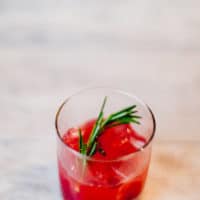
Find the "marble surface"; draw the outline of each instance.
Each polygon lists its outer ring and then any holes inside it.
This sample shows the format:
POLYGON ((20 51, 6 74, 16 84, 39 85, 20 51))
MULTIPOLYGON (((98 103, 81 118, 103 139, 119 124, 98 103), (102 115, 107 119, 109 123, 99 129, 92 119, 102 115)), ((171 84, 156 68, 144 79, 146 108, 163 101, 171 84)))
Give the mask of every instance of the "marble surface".
POLYGON ((188 1, 184 0, 167 1, 151 0, 130 1, 126 0, 95 1, 88 0, 84 1, 26 0, 0 0, 0 103, 1 107, 0 124, 0 200, 27 200, 31 199, 46 200, 61 200, 58 185, 56 163, 56 139, 54 127, 55 112, 62 101, 69 95, 84 87, 98 85, 112 86, 126 90, 136 94, 146 101, 152 107, 157 119, 157 134, 155 140, 151 168, 143 199, 148 200, 163 200, 167 199, 178 200, 199 200, 200 170, 200 122, 200 16, 199 12, 200 2, 195 0, 188 1))

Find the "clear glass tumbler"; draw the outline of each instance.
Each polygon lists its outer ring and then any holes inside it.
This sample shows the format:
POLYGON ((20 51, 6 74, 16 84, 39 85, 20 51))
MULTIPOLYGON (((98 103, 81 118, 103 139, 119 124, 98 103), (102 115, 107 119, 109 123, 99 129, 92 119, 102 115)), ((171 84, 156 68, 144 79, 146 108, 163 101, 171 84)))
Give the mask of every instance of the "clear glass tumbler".
POLYGON ((155 118, 150 108, 135 96, 118 90, 107 88, 102 88, 98 87, 84 90, 68 98, 60 107, 57 113, 55 122, 58 137, 57 140, 57 150, 58 166, 61 190, 64 200, 132 200, 139 199, 144 186, 148 171, 151 154, 152 142, 155 132, 155 118), (78 126, 89 119, 93 119, 97 116, 102 103, 102 99, 107 95, 108 99, 105 109, 105 116, 123 108, 135 104, 137 105, 138 114, 142 117, 140 125, 134 124, 134 129, 148 141, 144 144, 136 144, 139 146, 138 151, 118 158, 113 160, 99 160, 83 155, 67 146, 63 141, 63 136, 69 128, 78 126))

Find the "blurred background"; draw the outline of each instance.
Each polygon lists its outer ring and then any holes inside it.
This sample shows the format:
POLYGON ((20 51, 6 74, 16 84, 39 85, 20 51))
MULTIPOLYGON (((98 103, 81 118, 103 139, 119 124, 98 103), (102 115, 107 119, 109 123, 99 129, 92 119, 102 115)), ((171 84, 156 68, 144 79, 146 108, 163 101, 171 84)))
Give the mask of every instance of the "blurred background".
POLYGON ((156 115, 157 123, 157 135, 155 140, 152 167, 150 174, 150 180, 151 188, 147 186, 144 199, 153 199, 198 200, 199 196, 200 175, 199 171, 200 167, 200 62, 200 0, 176 0, 170 1, 148 0, 83 0, 0 0, 0 103, 1 107, 0 124, 0 200, 25 200, 29 199, 48 200, 60 199, 57 177, 56 164, 56 140, 54 126, 54 119, 56 111, 61 102, 69 95, 85 87, 104 85, 122 89, 135 94, 148 103, 156 115))

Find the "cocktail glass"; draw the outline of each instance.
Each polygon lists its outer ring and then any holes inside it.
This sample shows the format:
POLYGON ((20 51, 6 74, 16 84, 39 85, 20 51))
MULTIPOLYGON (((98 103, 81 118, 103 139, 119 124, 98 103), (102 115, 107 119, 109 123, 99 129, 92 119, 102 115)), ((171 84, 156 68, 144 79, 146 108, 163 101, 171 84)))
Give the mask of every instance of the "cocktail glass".
POLYGON ((109 88, 98 87, 100 88, 94 88, 86 89, 71 96, 61 105, 57 113, 55 122, 57 134, 57 149, 58 167, 61 191, 62 191, 63 200, 134 200, 139 199, 145 184, 150 162, 152 145, 152 141, 155 133, 155 118, 150 108, 138 98, 131 94, 121 91, 109 88), (145 138, 147 142, 143 143, 136 140, 134 145, 138 145, 138 150, 130 154, 111 160, 95 159, 91 157, 85 156, 74 150, 68 146, 63 142, 63 136, 67 130, 81 124, 87 120, 98 116, 99 109, 105 96, 109 97, 107 103, 105 110, 105 116, 119 109, 135 104, 137 105, 138 114, 142 117, 140 125, 133 125, 138 134, 145 138))

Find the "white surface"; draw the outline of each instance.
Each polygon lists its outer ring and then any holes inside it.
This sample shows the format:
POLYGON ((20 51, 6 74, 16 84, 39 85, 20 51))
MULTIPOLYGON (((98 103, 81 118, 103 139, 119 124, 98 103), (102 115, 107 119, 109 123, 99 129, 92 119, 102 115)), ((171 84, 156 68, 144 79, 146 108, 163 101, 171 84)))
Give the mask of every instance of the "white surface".
POLYGON ((54 116, 58 106, 68 95, 85 86, 104 85, 118 87, 137 94, 151 106, 156 115, 158 124, 157 135, 157 141, 200 141, 200 108, 200 16, 199 12, 200 2, 193 0, 160 1, 156 0, 116 1, 72 1, 38 0, 32 1, 24 0, 0 0, 0 103, 1 107, 0 124, 0 164, 1 168, 0 175, 0 200, 58 199, 58 189, 55 183, 56 176, 54 116), (39 185, 37 179, 41 180, 39 185))

